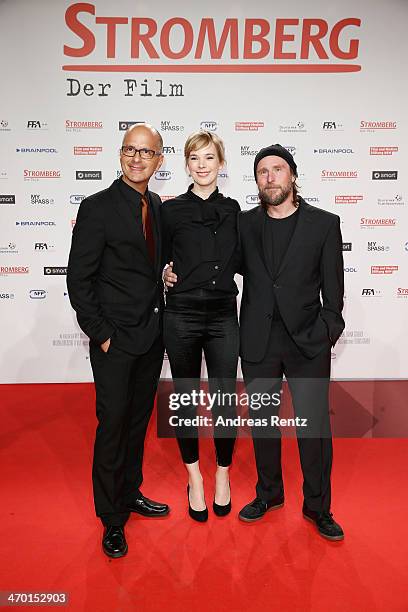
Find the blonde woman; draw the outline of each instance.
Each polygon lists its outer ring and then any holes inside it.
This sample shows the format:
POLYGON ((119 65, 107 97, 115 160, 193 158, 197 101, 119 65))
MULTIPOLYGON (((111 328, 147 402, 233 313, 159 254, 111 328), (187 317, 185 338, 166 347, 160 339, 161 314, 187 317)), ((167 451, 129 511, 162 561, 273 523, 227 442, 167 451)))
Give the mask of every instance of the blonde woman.
MULTIPOLYGON (((239 347, 239 336, 236 301, 237 289, 234 279, 237 263, 237 216, 240 209, 238 202, 221 194, 217 187, 218 173, 225 163, 225 155, 223 141, 213 132, 199 131, 188 137, 184 149, 186 168, 193 181, 187 192, 162 204, 162 216, 165 262, 171 262, 174 282, 168 282, 167 302, 164 317, 164 340, 170 364, 176 392, 184 393, 199 389, 202 356, 204 352, 211 392, 234 393, 239 347)), ((188 473, 188 504, 190 517, 200 522, 206 522, 208 515, 199 463, 199 446, 196 428, 177 428, 176 434, 182 458, 188 473)), ((237 430, 231 427, 214 436, 216 460, 215 487, 213 509, 216 515, 224 516, 231 511, 231 494, 229 482, 229 468, 231 464, 237 430)), ((235 406, 215 404, 212 409, 213 423, 219 415, 235 417, 235 406)), ((178 417, 194 417, 197 409, 192 403, 179 409, 178 417)))

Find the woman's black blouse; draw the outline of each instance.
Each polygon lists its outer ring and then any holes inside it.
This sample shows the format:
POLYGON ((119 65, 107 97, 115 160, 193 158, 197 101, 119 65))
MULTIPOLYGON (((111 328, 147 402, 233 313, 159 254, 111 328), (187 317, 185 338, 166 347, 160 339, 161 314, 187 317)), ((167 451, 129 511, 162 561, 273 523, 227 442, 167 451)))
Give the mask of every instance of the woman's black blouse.
POLYGON ((233 278, 239 262, 238 250, 237 219, 240 207, 236 200, 223 196, 217 189, 205 200, 193 193, 191 184, 187 192, 162 204, 162 231, 164 263, 174 262, 173 271, 178 275, 178 280, 174 287, 169 289, 169 294, 189 291, 201 288, 217 293, 237 295, 238 290, 233 278))

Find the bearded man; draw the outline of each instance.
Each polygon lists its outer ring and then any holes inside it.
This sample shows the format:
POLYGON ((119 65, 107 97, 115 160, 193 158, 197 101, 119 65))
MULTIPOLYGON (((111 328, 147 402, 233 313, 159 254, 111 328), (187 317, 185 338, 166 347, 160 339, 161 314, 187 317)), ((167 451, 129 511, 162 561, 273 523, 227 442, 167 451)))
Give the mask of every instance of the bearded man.
MULTIPOLYGON (((343 529, 334 521, 331 511, 331 483, 332 449, 328 396, 330 376, 331 350, 345 327, 342 316, 344 284, 342 246, 339 216, 309 205, 298 195, 297 166, 291 153, 278 143, 259 150, 254 162, 254 172, 259 192, 260 206, 241 214, 239 223, 242 258, 243 290, 240 317, 241 346, 240 351, 243 374, 248 393, 267 392, 271 395, 281 392, 283 373, 288 382, 296 417, 298 445, 303 476, 303 516, 315 524, 320 535, 331 540, 344 539, 343 529)), ((259 428, 253 427, 252 433, 258 477, 255 499, 241 510, 238 517, 245 522, 260 520, 266 512, 284 506, 284 492, 281 464, 281 431, 276 425, 259 428)), ((263 417, 271 424, 271 416, 277 415, 278 407, 264 406, 250 416, 263 417)))

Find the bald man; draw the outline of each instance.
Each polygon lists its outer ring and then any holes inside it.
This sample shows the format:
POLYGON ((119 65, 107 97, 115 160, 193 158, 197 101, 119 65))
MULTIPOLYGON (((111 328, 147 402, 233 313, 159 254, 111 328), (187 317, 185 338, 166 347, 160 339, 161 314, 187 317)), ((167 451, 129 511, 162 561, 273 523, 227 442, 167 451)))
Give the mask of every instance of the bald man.
POLYGON ((110 558, 124 557, 128 549, 123 528, 132 511, 148 517, 160 517, 168 514, 169 506, 144 497, 140 491, 145 434, 152 410, 164 353, 161 328, 162 298, 161 272, 160 197, 147 189, 149 180, 163 163, 162 139, 158 131, 148 124, 137 124, 126 131, 120 151, 122 176, 106 189, 88 197, 81 203, 73 233, 68 269, 67 281, 69 296, 80 326, 90 340, 90 358, 95 384, 97 425, 92 473, 95 509, 104 526, 102 545, 104 551, 110 558))

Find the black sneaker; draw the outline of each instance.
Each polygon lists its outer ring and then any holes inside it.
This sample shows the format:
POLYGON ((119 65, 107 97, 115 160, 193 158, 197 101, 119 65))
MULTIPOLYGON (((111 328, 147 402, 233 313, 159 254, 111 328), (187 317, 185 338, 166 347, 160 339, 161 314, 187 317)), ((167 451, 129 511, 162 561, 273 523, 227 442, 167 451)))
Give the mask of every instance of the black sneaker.
POLYGON ((284 504, 284 499, 283 497, 267 502, 257 497, 250 503, 243 507, 239 514, 239 519, 245 522, 251 522, 256 521, 262 518, 266 512, 276 509, 281 508, 284 504))
POLYGON ((339 541, 344 539, 344 533, 340 525, 334 521, 332 513, 327 511, 320 513, 308 509, 306 505, 303 505, 303 517, 308 520, 316 524, 319 534, 327 539, 334 541, 339 541))

